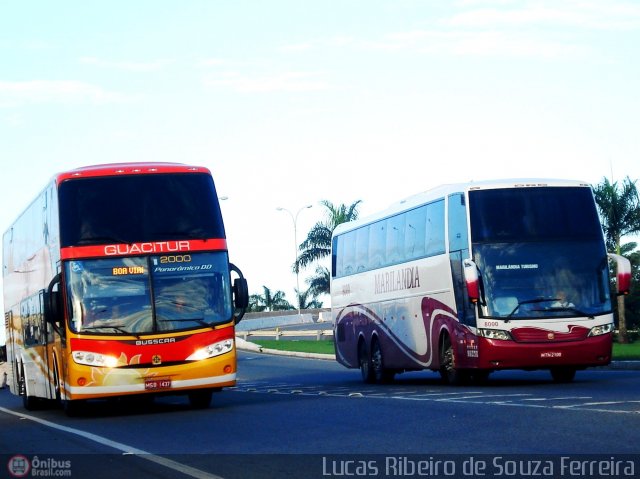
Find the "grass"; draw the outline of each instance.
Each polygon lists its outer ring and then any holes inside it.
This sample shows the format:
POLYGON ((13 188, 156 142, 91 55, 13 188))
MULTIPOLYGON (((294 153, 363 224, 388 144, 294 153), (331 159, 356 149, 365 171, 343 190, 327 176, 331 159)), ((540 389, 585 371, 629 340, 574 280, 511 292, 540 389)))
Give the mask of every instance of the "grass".
MULTIPOLYGON (((265 348, 300 352, 330 354, 335 354, 333 341, 329 340, 255 340, 254 342, 265 348)), ((640 360, 640 341, 633 343, 625 344, 613 343, 613 360, 640 360)))
POLYGON ((265 348, 290 351, 310 353, 331 354, 335 353, 333 340, 253 340, 251 341, 265 348))
POLYGON ((640 360, 640 342, 637 342, 625 344, 615 343, 614 341, 613 348, 613 360, 640 360))

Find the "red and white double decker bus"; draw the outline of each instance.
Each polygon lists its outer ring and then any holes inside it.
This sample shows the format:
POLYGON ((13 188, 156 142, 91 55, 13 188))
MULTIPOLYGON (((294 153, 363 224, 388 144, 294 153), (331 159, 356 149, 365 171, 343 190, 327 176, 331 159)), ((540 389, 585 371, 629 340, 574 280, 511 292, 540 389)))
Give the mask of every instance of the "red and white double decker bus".
POLYGON ((614 320, 609 282, 609 256, 617 265, 618 294, 629 293, 630 263, 620 256, 607 254, 592 190, 588 184, 574 181, 548 180, 503 181, 445 185, 407 199, 374 216, 338 226, 333 235, 331 296, 337 361, 349 368, 360 368, 365 382, 383 382, 391 380, 397 372, 425 369, 439 371, 446 383, 464 382, 467 378, 485 379, 491 371, 505 369, 549 369, 555 381, 573 381, 576 370, 610 363, 614 320))
POLYGON ((187 394, 194 407, 208 407, 213 391, 236 384, 235 323, 240 320, 248 303, 247 283, 239 269, 230 263, 220 206, 211 174, 207 168, 165 163, 94 165, 57 174, 3 235, 3 285, 7 342, 8 382, 12 393, 22 395, 26 409, 34 408, 42 400, 59 400, 70 414, 86 399, 152 394, 187 394))

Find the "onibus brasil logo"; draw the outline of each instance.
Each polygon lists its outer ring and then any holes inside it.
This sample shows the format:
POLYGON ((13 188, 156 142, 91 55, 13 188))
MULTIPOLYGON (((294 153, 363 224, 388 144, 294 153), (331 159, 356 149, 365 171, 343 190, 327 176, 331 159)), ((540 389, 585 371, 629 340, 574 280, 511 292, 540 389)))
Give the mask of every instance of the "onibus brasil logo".
POLYGON ((7 464, 8 471, 11 477, 22 478, 27 477, 31 471, 33 476, 44 477, 71 477, 71 460, 62 460, 51 458, 40 459, 37 455, 30 459, 23 455, 19 454, 11 457, 7 464))

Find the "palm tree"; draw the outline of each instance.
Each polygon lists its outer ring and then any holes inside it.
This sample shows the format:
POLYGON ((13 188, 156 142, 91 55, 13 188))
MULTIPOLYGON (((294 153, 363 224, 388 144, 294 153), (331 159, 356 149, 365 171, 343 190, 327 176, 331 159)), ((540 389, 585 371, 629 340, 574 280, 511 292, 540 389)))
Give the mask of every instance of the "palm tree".
POLYGON ((295 309, 285 298, 285 293, 279 290, 273 293, 268 287, 263 286, 263 295, 257 294, 250 295, 249 302, 249 311, 255 312, 288 310, 295 309))
MULTIPOLYGON (((632 269, 632 280, 631 291, 625 300, 625 310, 627 317, 627 326, 637 330, 640 325, 640 250, 635 249, 637 245, 636 243, 627 243, 627 245, 633 245, 634 251, 627 256, 631 263, 632 269)), ((636 334, 636 340, 638 337, 636 334)))
MULTIPOLYGON (((620 187, 616 181, 612 183, 605 177, 602 182, 594 187, 594 193, 603 226, 608 251, 617 254, 629 254, 636 246, 622 245, 621 240, 623 236, 636 234, 640 233, 640 199, 635 182, 627 176, 620 187)), ((618 318, 619 342, 625 343, 629 341, 627 331, 624 297, 618 296, 618 318)))
POLYGON ((317 265, 314 275, 306 279, 306 283, 310 286, 308 290, 314 298, 324 294, 330 290, 330 273, 329 269, 323 266, 317 265))
POLYGON ((307 309, 311 309, 322 308, 322 302, 315 298, 310 289, 302 292, 296 291, 299 302, 299 306, 301 310, 307 309))
MULTIPOLYGON (((349 206, 344 204, 336 205, 326 200, 324 200, 319 203, 327 209, 327 216, 324 222, 317 222, 311 229, 306 238, 299 246, 300 253, 293 267, 294 272, 299 272, 299 269, 306 267, 315 262, 323 259, 331 255, 331 242, 333 230, 340 224, 357 219, 358 215, 357 209, 362 200, 357 200, 349 206)), ((326 268, 318 267, 310 285, 314 294, 329 294, 329 272, 326 268)))

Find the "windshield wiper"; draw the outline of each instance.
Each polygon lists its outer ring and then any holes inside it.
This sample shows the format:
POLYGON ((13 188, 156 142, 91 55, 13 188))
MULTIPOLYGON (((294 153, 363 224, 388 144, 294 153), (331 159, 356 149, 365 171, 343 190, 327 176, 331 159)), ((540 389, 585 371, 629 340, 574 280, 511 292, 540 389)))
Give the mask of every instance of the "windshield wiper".
POLYGON ((203 326, 208 327, 214 328, 215 324, 208 323, 203 319, 205 318, 178 318, 176 319, 158 319, 158 322, 195 322, 203 326))
MULTIPOLYGON (((541 297, 532 299, 521 301, 512 311, 505 319, 505 323, 509 321, 522 305, 529 304, 535 304, 549 302, 559 302, 563 300, 560 298, 548 298, 541 297)), ((539 312, 554 312, 571 311, 576 313, 582 316, 590 316, 572 305, 568 305, 566 306, 552 306, 548 308, 540 309, 535 309, 532 311, 539 312)))
POLYGON ((128 331, 119 325, 103 325, 101 326, 82 326, 79 332, 80 334, 85 331, 94 331, 104 329, 113 329, 124 334, 131 335, 140 340, 140 335, 134 332, 128 331))
POLYGON ((561 299, 555 298, 549 298, 540 297, 536 298, 522 301, 519 301, 517 305, 506 318, 505 321, 506 322, 511 319, 521 306, 527 304, 533 304, 547 302, 559 301, 561 299))
POLYGON ((574 306, 568 306, 553 306, 549 308, 545 309, 537 310, 536 311, 562 312, 573 312, 581 316, 585 316, 589 317, 593 316, 589 314, 582 311, 574 306))

